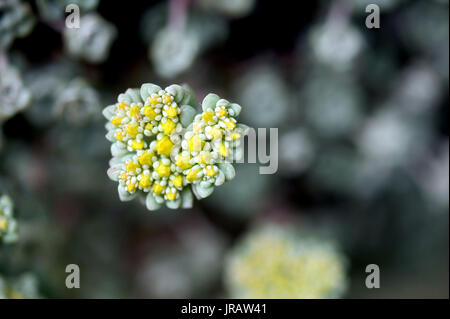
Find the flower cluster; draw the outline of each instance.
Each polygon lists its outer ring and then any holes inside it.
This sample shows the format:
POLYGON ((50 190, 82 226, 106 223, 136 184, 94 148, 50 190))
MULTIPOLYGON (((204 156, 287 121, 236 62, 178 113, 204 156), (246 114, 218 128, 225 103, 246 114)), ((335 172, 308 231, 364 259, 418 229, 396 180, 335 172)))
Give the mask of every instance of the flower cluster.
POLYGON ((146 205, 149 210, 159 209, 164 202, 168 208, 192 207, 193 193, 200 199, 209 196, 217 186, 234 177, 234 168, 228 161, 236 158, 236 148, 240 145, 239 139, 246 134, 247 127, 236 122, 241 109, 238 104, 231 103, 214 94, 209 94, 202 103, 203 113, 196 115, 194 94, 187 88, 175 84, 163 89, 153 84, 143 84, 140 89, 129 89, 124 93, 119 95, 118 102, 105 108, 103 114, 108 120, 106 127, 108 131, 106 138, 112 142, 111 150, 112 156, 108 176, 119 183, 118 190, 120 199, 124 201, 133 199, 138 195, 144 195, 146 205))
POLYGON ((13 280, 8 280, 0 276, 0 299, 35 299, 40 297, 38 290, 38 284, 36 278, 31 274, 26 273, 17 278, 11 279, 13 280))
POLYGON ((18 236, 17 233, 17 223, 13 216, 13 204, 11 200, 8 195, 4 195, 0 197, 0 241, 3 241, 5 243, 10 243, 16 241, 18 236))
POLYGON ((249 234, 247 238, 233 250, 228 258, 226 269, 226 283, 233 298, 328 298, 339 297, 345 289, 346 284, 343 258, 330 243, 313 238, 305 238, 297 237, 292 231, 276 226, 267 226, 249 234))

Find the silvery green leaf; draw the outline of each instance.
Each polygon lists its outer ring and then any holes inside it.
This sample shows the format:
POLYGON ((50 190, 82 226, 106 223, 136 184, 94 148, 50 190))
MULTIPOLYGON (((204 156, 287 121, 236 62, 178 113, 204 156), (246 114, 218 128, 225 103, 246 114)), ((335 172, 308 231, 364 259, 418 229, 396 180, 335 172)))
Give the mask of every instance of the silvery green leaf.
POLYGON ((226 107, 230 106, 230 102, 228 100, 224 99, 220 99, 216 104, 216 106, 228 108, 226 107))
POLYGON ((112 157, 109 162, 109 166, 112 167, 119 164, 121 165, 122 164, 126 161, 127 156, 123 156, 125 157, 112 157))
POLYGON ((236 161, 240 161, 242 160, 244 156, 244 152, 242 148, 240 147, 233 149, 233 160, 236 161))
POLYGON ((151 211, 158 210, 161 206, 161 204, 157 202, 155 198, 152 193, 149 193, 146 197, 146 202, 145 202, 147 209, 151 211))
POLYGON ((128 152, 129 151, 125 148, 120 146, 118 146, 122 144, 120 142, 116 142, 111 145, 111 152, 112 156, 117 157, 119 157, 127 154, 128 152))
POLYGON ((230 106, 230 107, 233 111, 234 112, 233 117, 237 118, 239 115, 241 111, 241 106, 239 104, 233 103, 230 106))
POLYGON ((120 95, 119 93, 118 100, 119 102, 123 102, 127 104, 130 104, 132 101, 131 97, 127 94, 125 93, 121 93, 120 95))
POLYGON ((200 187, 203 188, 209 188, 213 185, 209 182, 205 181, 201 181, 199 184, 200 187))
POLYGON ((185 91, 185 95, 181 104, 184 104, 189 105, 195 108, 197 107, 197 102, 195 94, 191 88, 186 84, 183 84, 183 87, 185 91))
POLYGON ((208 109, 213 109, 216 107, 216 103, 220 100, 220 97, 217 95, 213 93, 209 93, 203 100, 202 105, 202 110, 204 111, 208 109))
POLYGON ((193 196, 192 192, 190 188, 185 188, 181 193, 182 202, 181 207, 186 209, 191 208, 192 208, 193 204, 193 196))
POLYGON ((111 120, 114 116, 115 115, 114 111, 115 105, 110 105, 103 109, 102 113, 104 117, 108 120, 111 120))
POLYGON ((226 180, 228 181, 232 180, 235 176, 235 170, 232 164, 228 163, 222 163, 218 164, 220 170, 224 173, 225 177, 226 180))
POLYGON ((173 95, 174 97, 175 102, 179 104, 180 103, 181 103, 185 95, 185 91, 184 90, 180 85, 174 84, 169 86, 164 89, 169 93, 173 95))
POLYGON ((113 131, 113 133, 116 129, 116 126, 110 122, 107 122, 105 125, 106 130, 109 131, 113 131))
POLYGON ((165 200, 164 197, 156 195, 154 195, 154 197, 157 203, 159 204, 163 204, 165 200))
POLYGON ((220 169, 216 177, 216 179, 214 184, 215 186, 219 186, 223 184, 225 181, 225 176, 224 174, 220 169))
POLYGON ((126 189, 126 188, 120 185, 118 187, 119 199, 122 201, 130 201, 134 199, 137 195, 137 192, 130 194, 126 189))
POLYGON ((107 170, 107 174, 110 179, 117 182, 118 180, 119 175, 121 170, 121 165, 116 165, 111 167, 107 170))
POLYGON ((250 128, 250 127, 244 124, 237 124, 237 127, 241 133, 241 135, 245 136, 248 135, 250 128))
POLYGON ((113 143, 116 141, 115 136, 115 135, 114 131, 110 130, 109 129, 106 135, 105 135, 107 140, 113 143))
POLYGON ((198 184, 194 184, 192 187, 192 189, 197 199, 201 199, 205 198, 209 196, 213 193, 214 189, 214 186, 209 186, 211 187, 205 188, 202 187, 198 184))
POLYGON ((130 97, 132 102, 137 103, 142 103, 142 100, 140 94, 140 90, 138 89, 127 89, 127 91, 125 93, 130 97))
POLYGON ((182 105, 180 109, 181 110, 180 117, 180 121, 184 128, 188 127, 191 124, 196 114, 196 111, 192 106, 188 105, 182 105))
POLYGON ((178 209, 180 207, 182 200, 181 195, 180 197, 173 201, 166 201, 166 206, 171 209, 178 209))
POLYGON ((146 83, 141 86, 140 93, 142 100, 145 101, 153 94, 159 93, 158 92, 162 89, 159 86, 151 83, 146 83))

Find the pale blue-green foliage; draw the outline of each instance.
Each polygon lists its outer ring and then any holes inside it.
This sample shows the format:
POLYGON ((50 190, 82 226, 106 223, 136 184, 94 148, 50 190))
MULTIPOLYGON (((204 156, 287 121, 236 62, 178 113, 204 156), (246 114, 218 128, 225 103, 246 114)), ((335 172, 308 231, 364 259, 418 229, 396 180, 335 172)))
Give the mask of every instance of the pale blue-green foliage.
POLYGON ((2 0, 0 3, 0 49, 8 49, 16 37, 23 37, 29 34, 34 26, 35 20, 32 14, 29 4, 25 4, 18 0, 2 0))
POLYGON ((167 7, 165 4, 161 4, 148 10, 141 23, 142 35, 145 41, 151 43, 149 49, 149 56, 158 75, 165 78, 172 78, 188 70, 198 56, 211 47, 224 40, 228 33, 228 26, 224 19, 220 17, 213 17, 200 12, 195 12, 190 13, 184 27, 177 27, 169 25, 166 17, 167 7))
POLYGON ((29 121, 38 127, 48 125, 55 120, 54 114, 55 102, 59 94, 72 79, 77 76, 75 69, 75 65, 65 60, 57 60, 57 61, 38 67, 30 69, 24 74, 25 83, 32 95, 32 107, 29 108, 24 112, 29 121))
POLYGON ((311 80, 304 85, 300 95, 300 102, 303 107, 304 117, 308 125, 321 136, 334 138, 352 133, 362 118, 363 106, 362 92, 356 82, 352 78, 343 75, 335 76, 325 73, 317 72, 311 80))
POLYGON ((37 279, 33 274, 29 273, 25 273, 15 278, 4 278, 0 273, 0 299, 35 299, 40 298, 37 279))
POLYGON ((292 95, 288 87, 286 82, 276 68, 268 64, 257 64, 247 69, 241 76, 237 77, 233 87, 234 94, 245 107, 247 111, 243 115, 243 120, 256 127, 277 127, 286 121, 290 116, 287 111, 296 112, 292 106, 292 95))
POLYGON ((96 9, 100 1, 98 0, 36 0, 37 7, 42 18, 52 21, 64 18, 65 10, 66 6, 70 4, 74 4, 79 6, 81 13, 85 13, 96 9))
POLYGON ((291 128, 280 133, 279 146, 279 169, 280 173, 286 176, 296 176, 302 173, 308 169, 314 160, 316 154, 315 145, 311 136, 304 128, 291 128))
POLYGON ((81 28, 65 28, 63 35, 65 48, 69 55, 85 60, 92 63, 100 63, 106 60, 113 42, 118 34, 115 26, 105 20, 99 15, 91 12, 90 14, 82 15, 80 22, 81 28))
POLYGON ((309 35, 309 40, 311 48, 309 51, 312 56, 311 58, 337 71, 345 71, 354 66, 357 59, 362 53, 366 45, 365 40, 359 27, 352 25, 350 21, 343 21, 340 19, 329 18, 327 23, 318 25, 313 27, 309 35))
POLYGON ((82 77, 76 72, 75 65, 65 60, 60 60, 55 62, 30 70, 25 74, 25 83, 32 96, 32 106, 26 110, 25 114, 32 123, 38 126, 43 126, 51 124, 58 120, 62 120, 71 125, 80 125, 100 119, 100 97, 96 90, 82 77))
POLYGON ((98 93, 93 88, 89 86, 87 82, 81 78, 76 78, 65 85, 58 94, 55 100, 55 104, 53 110, 54 116, 57 118, 63 118, 68 122, 72 124, 82 124, 100 117, 100 101, 98 93))
POLYGON ((156 298, 185 298, 188 296, 194 296, 198 294, 205 293, 215 281, 219 280, 223 263, 223 259, 226 241, 222 233, 204 221, 193 218, 191 227, 184 228, 179 230, 179 239, 175 242, 169 242, 163 241, 158 244, 162 249, 157 252, 152 252, 144 261, 139 269, 136 277, 136 281, 140 289, 144 294, 145 297, 156 298))
POLYGON ((9 196, 3 194, 0 198, 0 242, 7 243, 15 242, 18 238, 17 229, 17 222, 14 217, 13 212, 14 206, 13 208, 13 203, 9 196))
POLYGON ((17 69, 11 66, 0 67, 0 122, 4 121, 26 108, 31 103, 31 93, 25 86, 21 75, 17 69))

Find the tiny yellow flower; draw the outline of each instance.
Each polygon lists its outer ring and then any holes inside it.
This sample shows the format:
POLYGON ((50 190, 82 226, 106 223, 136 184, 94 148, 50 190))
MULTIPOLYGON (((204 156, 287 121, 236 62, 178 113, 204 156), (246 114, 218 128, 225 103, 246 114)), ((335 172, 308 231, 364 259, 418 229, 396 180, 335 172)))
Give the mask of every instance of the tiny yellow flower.
POLYGON ((173 121, 169 119, 162 124, 163 132, 168 135, 175 129, 177 124, 173 121))
POLYGON ((161 177, 166 177, 170 175, 170 165, 164 165, 161 161, 158 166, 155 170, 161 177))
POLYGON ((153 192, 158 195, 159 195, 163 192, 164 188, 164 187, 159 184, 161 183, 154 183, 153 186, 153 192))
POLYGON ((168 136, 164 136, 164 137, 157 141, 156 144, 156 152, 161 155, 170 156, 171 151, 174 145, 173 143, 168 136))

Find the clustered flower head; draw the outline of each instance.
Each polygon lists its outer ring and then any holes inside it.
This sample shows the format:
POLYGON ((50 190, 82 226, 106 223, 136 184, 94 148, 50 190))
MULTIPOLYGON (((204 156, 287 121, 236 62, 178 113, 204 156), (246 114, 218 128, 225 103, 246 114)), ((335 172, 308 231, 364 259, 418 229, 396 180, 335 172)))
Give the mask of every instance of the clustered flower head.
POLYGON ((203 113, 196 114, 194 95, 189 88, 176 85, 171 85, 163 90, 159 86, 152 84, 143 84, 140 89, 129 89, 124 93, 119 95, 118 102, 105 108, 103 114, 108 120, 106 127, 108 131, 106 138, 112 142, 111 151, 113 157, 110 162, 109 177, 118 183, 119 198, 123 201, 131 200, 140 194, 149 210, 159 209, 164 202, 168 208, 192 208, 193 194, 199 199, 207 197, 213 192, 214 188, 233 178, 235 173, 234 168, 230 161, 241 155, 237 150, 241 139, 249 128, 236 122, 241 109, 238 104, 229 102, 212 93, 206 96, 202 103, 203 113))
POLYGON ((345 289, 346 284, 344 259, 331 243, 314 238, 300 237, 291 230, 276 226, 265 226, 249 234, 229 255, 226 266, 225 280, 232 298, 335 298, 341 296, 345 289))
POLYGON ((38 290, 38 284, 35 276, 28 273, 26 273, 16 278, 10 279, 3 278, 0 274, 0 299, 35 299, 40 297, 38 290))
POLYGON ((6 195, 2 195, 0 198, 0 242, 9 243, 16 241, 18 236, 17 233, 17 223, 13 216, 13 204, 10 198, 6 195))

